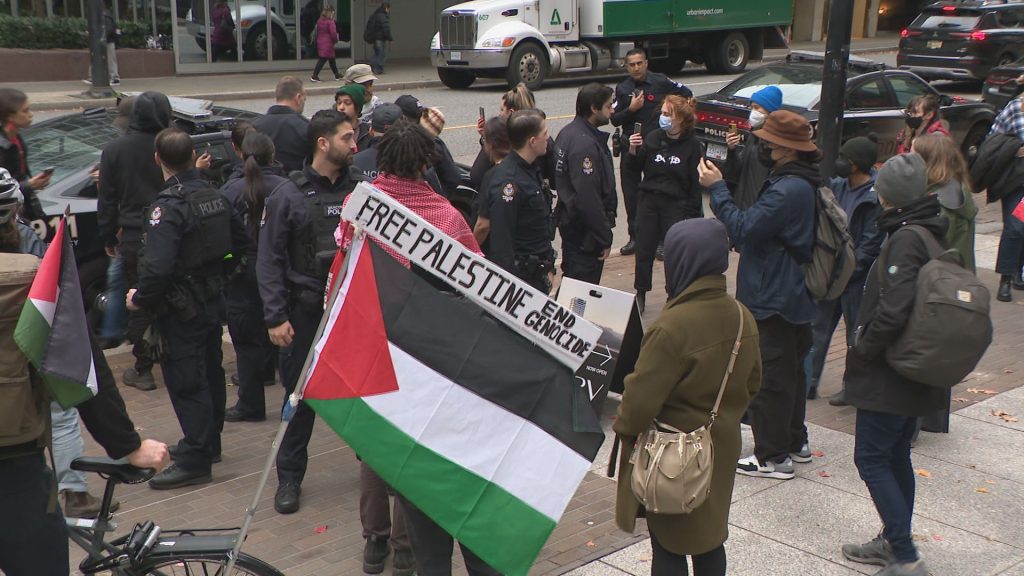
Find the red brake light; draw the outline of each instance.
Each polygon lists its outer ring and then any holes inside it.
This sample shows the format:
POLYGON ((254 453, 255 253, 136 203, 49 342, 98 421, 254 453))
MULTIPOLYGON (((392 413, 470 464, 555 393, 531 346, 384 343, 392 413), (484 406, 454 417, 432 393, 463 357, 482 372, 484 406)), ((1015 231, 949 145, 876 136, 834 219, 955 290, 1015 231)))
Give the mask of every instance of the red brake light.
POLYGON ((956 6, 945 6, 941 9, 945 12, 952 12, 956 10, 956 6))
POLYGON ((901 38, 907 38, 909 35, 909 30, 906 28, 905 28, 901 30, 900 35, 901 38))
POLYGON ((917 31, 911 30, 907 28, 901 29, 900 36, 901 38, 905 38, 919 36, 923 33, 921 31, 917 31))
POLYGON ((727 125, 735 123, 739 129, 746 130, 750 129, 749 119, 743 119, 722 115, 705 112, 698 112, 696 115, 697 121, 700 122, 721 125, 727 125))
POLYGON ((973 31, 970 35, 970 40, 975 41, 984 41, 986 38, 986 32, 982 31, 973 31))

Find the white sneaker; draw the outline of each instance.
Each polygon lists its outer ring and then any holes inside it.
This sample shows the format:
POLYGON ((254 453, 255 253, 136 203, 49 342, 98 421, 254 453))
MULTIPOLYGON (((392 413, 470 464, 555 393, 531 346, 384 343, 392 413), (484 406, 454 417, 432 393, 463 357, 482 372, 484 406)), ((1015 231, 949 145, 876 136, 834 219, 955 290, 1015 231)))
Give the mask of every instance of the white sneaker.
POLYGON ((770 478, 786 480, 791 479, 795 476, 792 460, 788 457, 781 462, 774 462, 770 461, 763 463, 759 462, 756 456, 752 456, 738 460, 736 473, 753 477, 770 478))
POLYGON ((794 462, 803 464, 804 463, 810 463, 813 459, 813 455, 809 449, 809 445, 806 443, 802 445, 802 446, 799 452, 791 452, 790 457, 794 462))

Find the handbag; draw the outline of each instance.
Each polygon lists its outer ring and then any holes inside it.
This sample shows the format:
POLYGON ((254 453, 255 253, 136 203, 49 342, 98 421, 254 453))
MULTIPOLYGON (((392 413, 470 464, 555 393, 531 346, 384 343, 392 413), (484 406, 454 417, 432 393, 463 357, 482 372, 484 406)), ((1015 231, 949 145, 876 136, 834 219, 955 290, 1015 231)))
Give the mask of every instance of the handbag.
POLYGON ((649 429, 637 439, 630 461, 633 465, 630 481, 632 490, 635 496, 648 512, 660 514, 688 514, 703 504, 710 493, 714 458, 714 448, 711 433, 712 427, 717 417, 721 401, 735 364, 741 344, 744 321, 743 309, 737 300, 736 304, 739 311, 739 326, 734 344, 708 424, 690 432, 685 432, 655 420, 649 429))

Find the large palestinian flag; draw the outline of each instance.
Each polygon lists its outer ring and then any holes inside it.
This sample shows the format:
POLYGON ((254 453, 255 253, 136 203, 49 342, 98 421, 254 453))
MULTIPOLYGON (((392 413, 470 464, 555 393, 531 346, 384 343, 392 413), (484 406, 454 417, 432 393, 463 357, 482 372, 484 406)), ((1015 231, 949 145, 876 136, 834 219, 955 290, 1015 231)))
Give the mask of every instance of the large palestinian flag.
POLYGON ((392 258, 374 243, 358 238, 352 245, 349 264, 321 338, 315 348, 304 399, 383 479, 494 568, 508 575, 526 574, 589 468, 604 438, 600 433, 575 431, 573 410, 594 420, 581 428, 600 431, 594 412, 573 393, 573 376, 569 368, 520 335, 494 320, 476 305, 453 294, 441 292, 392 258))
POLYGON ((47 250, 34 279, 14 333, 14 339, 44 380, 55 400, 66 410, 94 396, 97 391, 97 378, 73 248, 66 232, 66 222, 62 219, 53 241, 47 250))

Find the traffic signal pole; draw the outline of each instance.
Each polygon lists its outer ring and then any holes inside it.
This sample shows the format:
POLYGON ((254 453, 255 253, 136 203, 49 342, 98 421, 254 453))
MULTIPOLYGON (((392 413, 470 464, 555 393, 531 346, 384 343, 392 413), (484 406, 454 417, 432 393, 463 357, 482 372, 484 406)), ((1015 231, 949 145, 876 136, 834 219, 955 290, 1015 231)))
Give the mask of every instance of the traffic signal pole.
POLYGON ((110 98, 116 96, 115 92, 110 88, 106 48, 103 26, 103 0, 86 0, 88 36, 91 66, 91 88, 84 93, 91 98, 110 98))
POLYGON ((842 137, 842 125, 845 106, 845 96, 851 37, 852 24, 855 0, 831 0, 823 74, 820 114, 818 122, 818 145, 823 155, 820 167, 822 176, 827 179, 833 177, 842 137))

